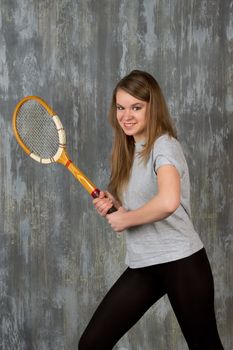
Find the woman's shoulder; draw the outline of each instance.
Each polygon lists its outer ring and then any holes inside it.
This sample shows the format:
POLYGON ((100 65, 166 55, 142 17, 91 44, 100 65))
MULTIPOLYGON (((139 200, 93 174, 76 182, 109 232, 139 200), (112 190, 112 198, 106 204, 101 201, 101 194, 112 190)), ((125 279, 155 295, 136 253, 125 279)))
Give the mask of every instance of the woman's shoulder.
POLYGON ((156 168, 157 167, 161 164, 168 162, 175 165, 182 175, 184 169, 186 168, 186 162, 182 147, 181 146, 179 141, 175 138, 167 134, 164 134, 159 137, 156 140, 154 144, 153 151, 153 159, 156 164, 156 168))
POLYGON ((176 166, 182 176, 184 169, 188 168, 187 167, 186 161, 182 147, 179 141, 175 138, 166 133, 161 135, 155 140, 153 144, 149 155, 148 162, 152 162, 152 163, 156 170, 157 170, 160 165, 167 164, 172 164, 176 166))
POLYGON ((155 140, 154 147, 154 149, 162 148, 166 147, 164 148, 181 148, 181 146, 179 142, 175 137, 171 136, 168 134, 164 134, 160 136, 155 140))

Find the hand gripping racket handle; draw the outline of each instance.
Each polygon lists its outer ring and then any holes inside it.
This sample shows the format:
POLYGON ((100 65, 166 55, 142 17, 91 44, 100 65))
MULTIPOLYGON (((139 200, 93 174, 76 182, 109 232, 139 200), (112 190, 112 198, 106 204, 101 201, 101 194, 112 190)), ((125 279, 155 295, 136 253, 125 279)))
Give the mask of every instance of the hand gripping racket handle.
MULTIPOLYGON (((92 193, 93 194, 91 194, 93 198, 98 198, 99 196, 100 191, 97 187, 92 193)), ((113 206, 108 210, 107 214, 110 214, 115 212, 118 210, 113 206)))

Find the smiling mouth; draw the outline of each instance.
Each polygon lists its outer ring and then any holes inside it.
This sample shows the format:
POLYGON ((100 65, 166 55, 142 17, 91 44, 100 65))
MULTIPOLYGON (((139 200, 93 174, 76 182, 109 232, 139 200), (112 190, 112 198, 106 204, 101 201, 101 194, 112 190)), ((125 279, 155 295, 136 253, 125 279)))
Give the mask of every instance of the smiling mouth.
POLYGON ((124 127, 127 127, 125 128, 130 127, 134 127, 132 126, 136 125, 136 123, 124 123, 124 127))

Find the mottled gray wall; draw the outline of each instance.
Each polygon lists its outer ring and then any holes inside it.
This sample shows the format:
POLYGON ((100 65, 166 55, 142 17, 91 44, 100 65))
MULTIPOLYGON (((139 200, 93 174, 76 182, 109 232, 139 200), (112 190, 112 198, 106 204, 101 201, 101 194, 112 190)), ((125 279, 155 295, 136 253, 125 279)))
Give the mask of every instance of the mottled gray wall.
MULTIPOLYGON (((45 98, 59 114, 67 131, 69 152, 72 158, 91 179, 103 189, 107 185, 109 151, 111 147, 111 131, 106 121, 106 117, 112 89, 119 78, 134 68, 146 70, 155 75, 164 91, 171 113, 177 124, 180 139, 189 163, 192 185, 192 203, 194 223, 206 246, 214 273, 216 292, 216 311, 220 333, 226 350, 233 350, 233 184, 232 168, 233 150, 233 69, 232 62, 233 40, 233 2, 229 0, 54 0, 0 0, 0 217, 0 349, 5 350, 71 350, 76 349, 79 337, 94 310, 107 290, 124 269, 124 239, 111 231, 105 221, 97 216, 88 195, 70 174, 61 165, 41 166, 23 154, 12 135, 11 118, 14 105, 25 95, 34 94, 45 98)), ((178 350, 187 349, 176 320, 166 298, 151 309, 144 317, 117 345, 115 349, 134 350, 178 350)))

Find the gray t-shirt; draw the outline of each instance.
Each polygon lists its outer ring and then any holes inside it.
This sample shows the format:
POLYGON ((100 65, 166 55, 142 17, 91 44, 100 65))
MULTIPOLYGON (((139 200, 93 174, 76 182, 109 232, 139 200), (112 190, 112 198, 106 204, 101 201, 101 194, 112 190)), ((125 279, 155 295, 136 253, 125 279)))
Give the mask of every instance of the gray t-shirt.
POLYGON ((162 135, 156 141, 146 164, 139 156, 139 152, 142 150, 143 142, 135 144, 135 153, 131 176, 123 194, 123 206, 129 210, 133 210, 142 206, 157 194, 157 177, 156 172, 160 166, 169 164, 175 166, 180 175, 181 187, 181 201, 179 206, 175 212, 165 219, 148 224, 132 227, 126 231, 126 243, 127 247, 126 264, 133 268, 143 267, 151 265, 163 263, 180 259, 191 255, 201 249, 203 245, 193 226, 191 219, 190 204, 190 192, 189 173, 186 161, 180 144, 177 140, 166 135, 162 135))

